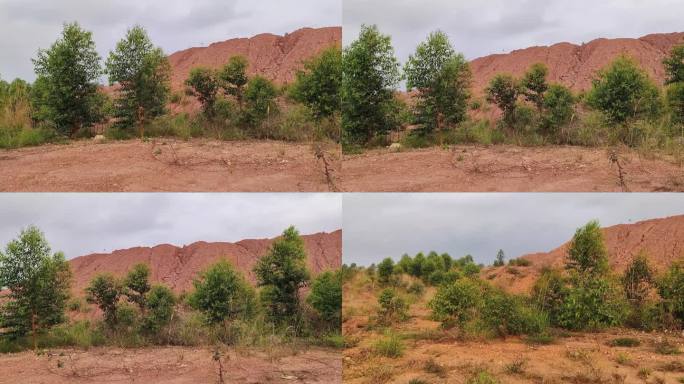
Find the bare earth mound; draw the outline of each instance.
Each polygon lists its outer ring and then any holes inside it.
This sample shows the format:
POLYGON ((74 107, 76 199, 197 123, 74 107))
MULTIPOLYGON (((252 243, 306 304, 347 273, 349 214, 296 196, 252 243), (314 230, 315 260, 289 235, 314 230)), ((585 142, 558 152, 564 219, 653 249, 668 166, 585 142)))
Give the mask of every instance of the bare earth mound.
POLYGON ((339 168, 339 149, 332 144, 319 151, 320 145, 298 144, 269 141, 251 141, 229 142, 200 139, 185 141, 170 139, 153 139, 148 142, 133 140, 98 144, 82 141, 64 145, 51 145, 13 150, 0 150, 0 191, 42 192, 61 191, 79 192, 90 191, 126 192, 183 191, 238 191, 245 192, 330 191, 336 189, 335 182, 339 168))
POLYGON ((615 39, 597 39, 585 44, 579 45, 568 43, 561 43, 550 46, 533 47, 514 51, 510 53, 490 55, 471 61, 471 68, 473 72, 473 86, 476 94, 482 94, 491 79, 498 73, 508 73, 519 76, 526 72, 533 63, 545 63, 549 69, 549 81, 563 84, 576 92, 591 89, 591 81, 597 71, 611 63, 617 56, 624 54, 633 58, 648 73, 651 78, 659 84, 663 83, 665 76, 662 60, 669 54, 673 46, 684 42, 684 33, 671 33, 669 34, 652 34, 636 39, 625 38, 615 39))
MULTIPOLYGON (((156 348, 128 350, 110 348, 97 348, 86 351, 80 350, 53 350, 38 356, 33 351, 1 356, 0 362, 3 366, 0 384, 24 383, 28 384, 103 383, 160 383, 177 384, 216 383, 218 378, 218 364, 212 358, 212 350, 178 347, 156 348)), ((253 384, 262 383, 341 383, 341 357, 339 351, 317 348, 301 351, 273 351, 269 353, 256 351, 233 351, 222 359, 225 383, 253 384)))
POLYGON ((626 151, 620 155, 620 165, 622 169, 622 182, 619 168, 609 160, 608 151, 604 149, 557 146, 526 148, 504 145, 489 146, 453 146, 448 150, 433 148, 392 153, 387 150, 372 150, 359 155, 344 155, 343 164, 342 190, 352 192, 497 192, 563 192, 684 191, 684 168, 666 160, 644 158, 632 151, 626 151))
MULTIPOLYGON (((219 242, 212 243, 200 242, 181 247, 165 244, 152 247, 140 247, 115 251, 108 254, 94 254, 75 258, 70 261, 74 279, 73 289, 76 294, 80 294, 94 276, 99 273, 108 272, 120 276, 125 275, 136 263, 147 263, 151 270, 151 281, 165 284, 177 292, 190 290, 194 278, 210 265, 222 259, 227 260, 254 283, 253 268, 259 258, 266 254, 274 239, 247 239, 235 243, 219 242)), ((324 271, 336 269, 341 266, 342 254, 342 230, 329 233, 320 233, 302 236, 308 256, 307 264, 314 276, 324 271)))
POLYGON ((332 46, 341 46, 342 32, 342 27, 329 27, 325 28, 304 28, 282 36, 271 34, 262 34, 249 38, 240 38, 214 43, 206 47, 191 48, 171 54, 169 58, 172 69, 172 88, 181 89, 192 68, 199 66, 218 68, 227 62, 230 57, 240 55, 246 58, 249 63, 248 72, 249 76, 258 74, 278 84, 289 83, 293 81, 297 70, 301 69, 302 62, 315 56, 325 49, 332 46))
MULTIPOLYGON (((624 224, 609 227, 602 229, 607 250, 609 254, 609 262, 611 270, 617 273, 623 272, 631 262, 634 256, 638 254, 643 250, 648 255, 650 263, 657 272, 662 272, 674 262, 684 258, 684 215, 667 218, 649 220, 631 224, 624 224)), ((511 271, 511 267, 489 268, 482 272, 482 276, 511 292, 528 292, 544 267, 551 267, 562 268, 565 264, 569 242, 547 253, 538 253, 522 256, 533 263, 528 267, 512 267, 515 271, 511 271)))

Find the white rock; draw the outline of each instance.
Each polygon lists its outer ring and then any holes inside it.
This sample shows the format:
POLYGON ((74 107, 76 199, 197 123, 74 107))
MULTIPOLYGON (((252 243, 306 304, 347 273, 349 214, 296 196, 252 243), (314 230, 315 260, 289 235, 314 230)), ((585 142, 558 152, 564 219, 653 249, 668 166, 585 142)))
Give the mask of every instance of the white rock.
POLYGON ((390 152, 397 152, 401 151, 402 147, 403 146, 399 143, 392 143, 389 147, 390 152))

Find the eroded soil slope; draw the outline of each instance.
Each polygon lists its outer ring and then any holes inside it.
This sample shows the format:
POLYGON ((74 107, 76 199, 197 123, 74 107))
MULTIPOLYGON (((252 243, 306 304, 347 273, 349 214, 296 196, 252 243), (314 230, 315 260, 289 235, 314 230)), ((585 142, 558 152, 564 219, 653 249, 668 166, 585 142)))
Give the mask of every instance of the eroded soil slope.
POLYGON ((184 141, 173 139, 153 139, 146 142, 138 140, 99 143, 80 141, 65 145, 51 145, 13 150, 0 150, 0 191, 28 192, 67 191, 147 192, 162 191, 182 192, 187 191, 249 191, 272 192, 301 191, 336 191, 336 179, 340 164, 339 150, 336 145, 304 144, 295 144, 271 141, 249 141, 229 142, 199 139, 184 141))
POLYGON ((368 151, 359 155, 344 155, 343 160, 342 190, 352 192, 374 191, 400 192, 559 192, 684 191, 684 168, 671 158, 646 158, 633 151, 623 150, 618 153, 619 166, 610 160, 611 150, 591 148, 556 146, 534 147, 520 147, 505 145, 489 146, 460 146, 452 146, 447 150, 439 148, 408 150, 396 153, 384 149, 368 151))
POLYGON ((470 62, 473 73, 473 86, 476 94, 482 94, 491 79, 498 73, 508 73, 519 76, 526 72, 533 63, 545 63, 549 69, 549 81, 563 84, 577 92, 591 88, 591 81, 597 71, 611 63, 617 56, 624 54, 631 57, 648 73, 651 78, 659 84, 663 83, 665 76, 662 60, 669 54, 673 46, 684 42, 684 33, 671 33, 667 34, 652 34, 636 39, 627 38, 611 39, 597 39, 581 45, 572 44, 568 42, 555 44, 551 46, 540 46, 517 50, 507 54, 495 54, 476 59, 470 62))
MULTIPOLYGON (((604 241, 609 255, 609 263, 611 271, 621 273, 629 266, 634 256, 644 251, 648 257, 651 265, 657 272, 662 272, 674 262, 684 258, 684 215, 666 218, 649 220, 630 224, 624 224, 603 228, 604 241)), ((561 268, 565 264, 569 242, 549 252, 526 255, 522 257, 530 261, 531 265, 527 267, 510 267, 488 268, 481 273, 483 277, 512 292, 528 292, 544 267, 552 267, 561 268)))
MULTIPOLYGON (((38 357, 33 351, 0 356, 1 369, 0 384, 42 384, 46 383, 55 384, 76 383, 80 384, 119 383, 179 384, 216 383, 218 379, 219 365, 214 359, 212 351, 207 349, 175 347, 126 350, 111 348, 96 348, 88 350, 50 350, 38 357)), ((341 355, 339 351, 324 349, 306 349, 302 351, 286 350, 264 352, 245 350, 232 350, 224 353, 222 361, 225 383, 238 384, 275 383, 341 383, 341 355)))
MULTIPOLYGON (((274 239, 250 239, 232 243, 223 242, 217 243, 200 242, 181 247, 166 244, 153 247, 141 247, 115 251, 108 254, 94 254, 75 258, 70 261, 74 280, 73 291, 80 294, 93 277, 99 273, 108 272, 118 276, 125 275, 136 263, 147 263, 151 270, 151 281, 165 284, 177 292, 190 290, 193 281, 201 271, 221 259, 227 260, 247 277, 250 281, 254 282, 254 275, 252 270, 258 259, 266 253, 274 239)), ((320 233, 302 236, 308 256, 307 263, 310 270, 315 275, 323 271, 340 268, 342 258, 342 230, 329 233, 320 233)))

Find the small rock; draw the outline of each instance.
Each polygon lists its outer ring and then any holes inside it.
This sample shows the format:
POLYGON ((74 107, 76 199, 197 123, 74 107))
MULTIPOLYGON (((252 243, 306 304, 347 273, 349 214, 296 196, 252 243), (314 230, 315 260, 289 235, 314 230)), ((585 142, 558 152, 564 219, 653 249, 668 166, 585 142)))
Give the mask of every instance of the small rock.
POLYGON ((401 144, 399 143, 392 143, 389 147, 390 152, 399 152, 403 148, 401 144))
POLYGON ((98 134, 93 139, 93 141, 100 143, 106 141, 106 139, 104 135, 98 134))

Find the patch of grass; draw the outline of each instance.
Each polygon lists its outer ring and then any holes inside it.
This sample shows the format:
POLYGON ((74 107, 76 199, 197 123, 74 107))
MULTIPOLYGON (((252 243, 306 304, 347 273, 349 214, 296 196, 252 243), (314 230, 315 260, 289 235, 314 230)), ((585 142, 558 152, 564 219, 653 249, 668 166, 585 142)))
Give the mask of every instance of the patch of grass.
POLYGON ((546 333, 530 335, 524 338, 524 342, 531 345, 549 345, 555 343, 556 339, 553 335, 546 333))
POLYGON ((526 364, 525 360, 519 359, 517 359, 510 363, 505 365, 504 370, 504 372, 510 375, 519 375, 524 373, 525 371, 525 364, 526 364))
POLYGON ((397 358, 402 356, 404 351, 405 347, 400 337, 395 334, 391 333, 387 333, 384 337, 377 341, 373 346, 373 350, 376 354, 392 358, 397 358))
POLYGON ((466 380, 466 384, 499 384, 499 381, 492 374, 485 370, 481 370, 466 380))
POLYGON ((511 259, 508 264, 511 266, 526 267, 530 266, 533 264, 530 260, 522 258, 514 258, 516 259, 511 259))
POLYGON ((622 338, 617 338, 610 341, 609 345, 613 347, 636 347, 640 345, 640 341, 639 340, 635 338, 625 337, 620 337, 622 338))
POLYGON ((429 359, 425 364, 424 368, 425 372, 430 373, 436 375, 441 378, 445 378, 447 375, 447 369, 442 365, 438 363, 432 359, 429 359))
POLYGON ((616 358, 616 362, 621 365, 631 365, 632 361, 630 357, 626 354, 622 353, 619 353, 616 358))
POLYGON ((334 348, 340 349, 345 348, 346 344, 345 337, 340 334, 331 334, 323 336, 320 340, 321 345, 334 348))
POLYGON ((643 367, 638 370, 637 375, 639 378, 645 380, 651 375, 652 371, 652 370, 648 368, 643 367))
POLYGON ((681 352, 677 345, 667 340, 663 340, 655 343, 655 352, 662 355, 679 355, 681 352))

